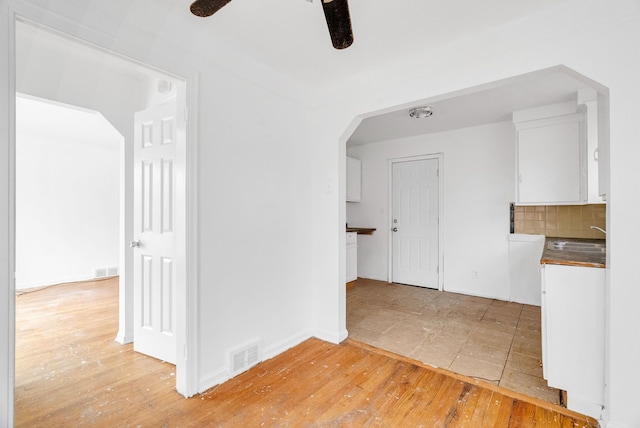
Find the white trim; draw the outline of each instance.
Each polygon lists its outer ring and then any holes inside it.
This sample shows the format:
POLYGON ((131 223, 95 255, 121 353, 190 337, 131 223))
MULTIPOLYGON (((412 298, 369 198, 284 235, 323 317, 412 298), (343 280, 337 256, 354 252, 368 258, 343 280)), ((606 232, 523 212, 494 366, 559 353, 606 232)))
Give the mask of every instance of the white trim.
POLYGON ((131 237, 133 233, 133 221, 130 213, 132 209, 131 196, 131 191, 127 191, 128 185, 133 182, 133 148, 124 138, 120 147, 119 198, 120 205, 119 214, 119 283, 119 304, 118 308, 119 314, 118 330, 115 341, 123 345, 133 342, 134 338, 133 317, 133 265, 133 259, 132 248, 129 247, 127 238, 131 237))
MULTIPOLYGON (((265 361, 271 359, 311 338, 313 335, 309 332, 306 333, 298 334, 285 339, 263 350, 261 361, 265 361)), ((225 367, 205 375, 199 385, 198 390, 201 393, 232 378, 230 375, 228 367, 225 367)))
POLYGON ((345 340, 348 336, 348 332, 345 328, 337 333, 332 331, 330 331, 323 329, 316 329, 313 336, 321 340, 335 344, 338 344, 345 340))
POLYGON ((202 393, 208 390, 229 380, 229 371, 227 367, 221 369, 203 376, 198 386, 198 393, 202 393))
POLYGON ((17 292, 26 292, 45 287, 54 287, 73 283, 93 281, 102 280, 114 277, 110 276, 101 277, 97 278, 92 276, 83 276, 81 277, 72 277, 62 278, 56 279, 55 284, 50 281, 46 282, 38 282, 21 285, 20 288, 16 289, 17 292))
POLYGON ((279 355, 287 350, 292 348, 313 337, 310 331, 298 334, 291 336, 272 345, 264 349, 263 350, 262 360, 264 361, 272 358, 279 355))
POLYGON ((567 409, 589 416, 599 421, 602 421, 603 405, 595 403, 587 399, 583 399, 576 397, 576 393, 568 393, 567 404, 567 409))
POLYGON ((0 137, 0 158, 7 168, 0 168, 5 171, 0 180, 0 194, 3 200, 0 204, 6 203, 7 211, 0 213, 0 236, 3 247, 0 251, 0 293, 4 294, 0 298, 0 313, 6 314, 6 318, 0 324, 0 426, 12 427, 14 420, 15 354, 15 200, 15 133, 15 96, 11 95, 16 93, 15 82, 15 27, 14 14, 11 5, 1 6, 0 15, 0 22, 4 21, 7 25, 0 35, 0 43, 5 45, 8 55, 0 60, 0 64, 6 72, 0 73, 2 79, 0 93, 0 129, 6 129, 7 133, 0 137))
MULTIPOLYGON (((444 252, 443 248, 444 230, 444 153, 436 153, 432 154, 420 155, 388 159, 388 230, 393 229, 393 165, 397 163, 411 162, 415 161, 437 159, 438 163, 439 204, 438 245, 438 291, 444 291, 444 252)), ((390 232, 388 235, 388 282, 393 282, 393 236, 390 232)))
POLYGON ((134 338, 133 334, 129 334, 123 330, 118 330, 118 331, 114 340, 116 342, 122 345, 129 344, 127 343, 132 343, 134 338))
MULTIPOLYGON (((19 20, 59 32, 80 42, 143 67, 183 80, 186 87, 185 99, 189 116, 187 123, 185 166, 185 240, 181 249, 185 263, 182 282, 185 286, 178 291, 178 322, 184 324, 178 326, 177 339, 180 358, 176 365, 176 389, 187 398, 197 393, 199 372, 198 359, 198 296, 197 193, 197 115, 198 107, 197 98, 198 84, 197 73, 193 70, 184 68, 184 64, 175 64, 173 58, 181 57, 167 47, 167 55, 153 63, 146 58, 144 62, 125 52, 142 52, 139 46, 131 45, 124 45, 122 41, 44 9, 23 3, 13 2, 8 15, 10 36, 9 45, 10 59, 9 94, 15 94, 15 78, 14 74, 15 54, 15 21, 19 20), (112 46, 121 46, 120 51, 113 50, 112 46)), ((15 135, 12 135, 15 120, 10 118, 10 137, 9 144, 12 167, 15 160, 15 135)), ((10 249, 15 245, 14 227, 15 221, 10 219, 10 249)), ((15 308, 9 312, 9 325, 15 335, 15 308)), ((11 296, 15 295, 13 277, 9 289, 11 296)), ((10 268, 14 266, 13 251, 10 251, 10 268)), ((9 408, 13 403, 13 387, 9 399, 9 408)), ((118 339, 126 340, 128 335, 119 333, 118 339)), ((11 192, 15 192, 15 182, 10 182, 11 192)), ((10 364, 13 369, 14 355, 11 351, 10 364)), ((10 206, 10 216, 14 215, 15 209, 10 206)), ((14 114, 13 105, 9 113, 14 114)))
POLYGON ((191 397, 199 391, 199 352, 198 339, 199 335, 198 312, 199 308, 198 291, 199 278, 198 273, 198 175, 198 146, 197 142, 198 128, 197 112, 198 100, 198 75, 194 72, 190 72, 184 82, 178 86, 183 86, 183 90, 178 92, 179 96, 183 94, 185 98, 185 103, 178 102, 178 106, 186 105, 186 111, 177 113, 184 115, 186 126, 185 181, 184 185, 186 198, 184 208, 185 230, 184 255, 185 269, 184 276, 186 286, 183 295, 184 301, 180 302, 183 311, 183 317, 178 317, 178 360, 182 359, 184 371, 180 376, 176 371, 176 387, 179 392, 186 397, 191 397), (181 327, 180 322, 185 322, 181 327))

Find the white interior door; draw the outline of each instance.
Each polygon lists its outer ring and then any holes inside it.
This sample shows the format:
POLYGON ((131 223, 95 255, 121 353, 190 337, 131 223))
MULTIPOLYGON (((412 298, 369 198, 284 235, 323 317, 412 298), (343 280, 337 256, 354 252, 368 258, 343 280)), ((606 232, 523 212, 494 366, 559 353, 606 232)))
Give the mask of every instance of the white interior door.
POLYGON ((171 363, 176 364, 176 281, 177 275, 175 251, 176 151, 176 102, 168 102, 135 114, 134 185, 134 240, 131 244, 134 251, 133 275, 134 279, 134 350, 171 363))
POLYGON ((438 159, 425 159, 392 163, 392 282, 438 289, 439 285, 439 194, 438 159))

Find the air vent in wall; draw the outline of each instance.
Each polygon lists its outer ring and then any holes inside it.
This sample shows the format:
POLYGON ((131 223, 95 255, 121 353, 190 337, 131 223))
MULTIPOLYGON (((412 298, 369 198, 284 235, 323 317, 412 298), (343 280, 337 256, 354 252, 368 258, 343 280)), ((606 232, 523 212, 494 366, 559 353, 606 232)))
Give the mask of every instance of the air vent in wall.
POLYGON ((247 370, 261 361, 260 339, 231 351, 229 360, 230 362, 230 377, 233 377, 247 370))
POLYGON ((95 268, 93 274, 93 278, 104 278, 109 277, 118 276, 118 267, 109 267, 105 268, 95 268))

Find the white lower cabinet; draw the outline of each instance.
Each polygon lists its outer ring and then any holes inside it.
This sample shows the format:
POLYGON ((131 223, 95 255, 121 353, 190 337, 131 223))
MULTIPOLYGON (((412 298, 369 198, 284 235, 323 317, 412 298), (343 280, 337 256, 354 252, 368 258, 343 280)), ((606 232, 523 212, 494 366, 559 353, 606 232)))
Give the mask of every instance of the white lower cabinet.
POLYGON ((567 408, 600 419, 604 402, 605 284, 605 269, 548 264, 542 266, 542 335, 543 375, 549 386, 567 391, 567 408))
POLYGON ((357 279, 357 232, 346 232, 346 282, 350 282, 357 279))

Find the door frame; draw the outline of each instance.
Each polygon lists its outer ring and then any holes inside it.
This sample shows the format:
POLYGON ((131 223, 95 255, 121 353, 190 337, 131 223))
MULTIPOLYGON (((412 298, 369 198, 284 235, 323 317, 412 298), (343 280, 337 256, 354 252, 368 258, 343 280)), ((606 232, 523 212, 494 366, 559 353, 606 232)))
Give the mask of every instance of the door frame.
MULTIPOLYGON (((14 250, 15 246, 15 154, 16 39, 15 28, 18 21, 46 28, 62 34, 103 52, 108 55, 114 55, 130 62, 178 79, 178 106, 186 106, 180 114, 184 114, 186 122, 186 135, 183 148, 184 174, 181 178, 184 192, 178 192, 177 198, 182 197, 178 203, 184 220, 177 250, 183 257, 182 269, 178 273, 178 284, 176 296, 177 312, 177 334, 176 390, 186 398, 198 393, 199 379, 198 348, 198 208, 197 204, 198 186, 197 120, 198 114, 198 72, 172 59, 179 56, 169 48, 165 54, 151 62, 146 58, 143 62, 127 52, 142 52, 139 47, 124 44, 119 40, 79 23, 71 21, 46 9, 22 3, 11 1, 5 9, 7 26, 0 39, 8 52, 9 71, 4 92, 8 97, 8 121, 9 207, 8 211, 9 229, 8 247, 9 251, 9 272, 15 272, 14 250), (108 46, 122 46, 118 52, 108 46)), ((10 274, 7 289, 9 300, 6 327, 8 331, 0 335, 7 342, 7 367, 4 366, 4 354, 0 360, 4 368, 8 368, 5 380, 4 373, 0 373, 0 381, 6 381, 7 391, 0 394, 0 418, 12 424, 15 380, 15 279, 10 274)), ((126 245, 126 239, 120 245, 126 245)))
POLYGON ((438 161, 438 188, 439 192, 438 203, 438 213, 439 217, 438 232, 438 291, 444 291, 444 256, 443 243, 444 233, 443 234, 444 217, 444 153, 435 153, 433 154, 417 155, 388 159, 388 214, 388 277, 389 284, 393 281, 393 234, 389 232, 394 228, 393 223, 393 168, 394 164, 435 159, 438 161))

